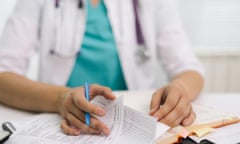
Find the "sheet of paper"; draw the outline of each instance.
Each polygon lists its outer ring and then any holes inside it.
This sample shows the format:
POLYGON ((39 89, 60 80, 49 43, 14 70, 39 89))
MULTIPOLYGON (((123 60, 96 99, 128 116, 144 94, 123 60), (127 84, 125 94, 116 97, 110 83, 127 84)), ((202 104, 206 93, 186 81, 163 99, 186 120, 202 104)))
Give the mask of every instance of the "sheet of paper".
POLYGON ((215 109, 208 106, 198 105, 193 105, 193 108, 196 113, 197 113, 197 117, 195 122, 194 123, 194 124, 205 123, 211 122, 223 119, 228 118, 234 117, 234 115, 230 113, 220 111, 215 109))
POLYGON ((153 143, 154 139, 155 139, 155 135, 157 123, 157 120, 154 118, 139 112, 129 107, 125 106, 124 111, 124 119, 122 132, 120 136, 119 140, 117 144, 149 144, 153 143))
POLYGON ((235 144, 240 143, 240 123, 236 123, 238 124, 235 124, 227 126, 221 128, 215 129, 212 133, 205 136, 200 139, 194 136, 192 136, 193 139, 199 142, 203 139, 207 139, 217 144, 235 144))
POLYGON ((156 139, 163 135, 166 131, 170 129, 171 128, 167 125, 159 122, 157 124, 155 138, 156 139))
MULTIPOLYGON (((123 123, 122 132, 118 142, 120 144, 124 143, 128 144, 126 143, 142 144, 151 143, 166 132, 170 127, 164 124, 157 122, 158 121, 154 118, 149 116, 148 114, 142 113, 130 107, 126 106, 124 106, 124 119, 123 123)), ((103 108, 105 105, 99 103, 94 103, 97 105, 101 105, 103 108)))
POLYGON ((82 144, 111 144, 116 143, 120 135, 122 126, 124 109, 123 104, 123 96, 112 102, 111 102, 101 98, 95 99, 94 103, 98 104, 103 107, 106 111, 106 116, 100 119, 111 129, 111 133, 108 137, 104 136, 94 135, 67 136, 63 133, 60 128, 61 117, 55 114, 44 114, 37 116, 26 124, 26 126, 21 130, 16 132, 6 144, 33 144, 31 143, 38 144, 51 144, 55 143, 62 144, 77 144, 75 143, 82 144))

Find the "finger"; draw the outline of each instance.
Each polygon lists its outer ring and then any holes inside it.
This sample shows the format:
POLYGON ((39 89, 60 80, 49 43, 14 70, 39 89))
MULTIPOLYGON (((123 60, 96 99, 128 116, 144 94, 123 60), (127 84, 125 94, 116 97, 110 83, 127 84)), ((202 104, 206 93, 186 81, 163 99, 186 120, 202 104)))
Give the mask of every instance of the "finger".
POLYGON ((165 123, 170 126, 174 126, 177 124, 175 123, 180 123, 185 116, 186 115, 184 115, 186 108, 188 113, 189 111, 189 107, 187 110, 186 106, 186 103, 182 97, 181 96, 177 104, 171 112, 169 112, 166 116, 161 119, 161 122, 165 123))
POLYGON ((66 117, 66 118, 70 124, 77 128, 78 129, 79 129, 82 134, 97 134, 101 133, 97 130, 87 126, 86 124, 77 118, 72 114, 68 113, 66 117))
POLYGON ((167 115, 176 107, 181 97, 180 93, 178 91, 172 90, 170 91, 169 91, 167 96, 166 101, 161 108, 162 109, 160 109, 156 112, 152 115, 155 117, 159 120, 166 116, 167 115))
MULTIPOLYGON (((96 130, 97 130, 98 133, 97 134, 101 132, 102 133, 106 135, 108 135, 110 132, 109 128, 103 123, 94 117, 92 115, 90 121, 90 126, 88 126, 96 130)), ((85 113, 81 111, 79 111, 79 110, 75 108, 76 109, 73 109, 72 113, 80 120, 85 123, 85 113)))
MULTIPOLYGON (((191 111, 191 107, 189 103, 188 106, 184 108, 185 107, 181 107, 181 103, 180 105, 181 101, 177 107, 179 106, 180 111, 176 109, 178 109, 179 108, 176 108, 175 113, 176 114, 174 119, 174 116, 169 117, 170 124, 168 124, 172 127, 174 127, 180 124, 181 122, 182 124, 183 119, 190 115, 191 111), (171 121, 172 120, 174 121, 171 121)), ((184 104, 182 105, 188 105, 186 104, 182 103, 184 104)), ((175 112, 171 113, 171 114, 175 114, 174 113, 175 112)))
POLYGON ((77 129, 69 125, 66 119, 63 119, 60 126, 63 132, 68 135, 73 135, 77 136, 80 135, 80 131, 77 129))
POLYGON ((101 132, 105 135, 109 135, 110 131, 110 129, 103 123, 94 117, 91 117, 90 123, 90 127, 91 127, 95 129, 96 129, 101 132))
POLYGON ((113 94, 111 89, 107 87, 101 86, 97 84, 93 84, 91 85, 90 86, 90 94, 91 98, 93 98, 98 95, 104 96, 106 99, 113 100, 116 98, 113 94))
POLYGON ((180 114, 179 116, 174 118, 174 119, 169 120, 169 118, 164 118, 160 120, 160 122, 165 124, 171 127, 174 127, 180 124, 183 118, 182 114, 181 116, 180 114))
POLYGON ((80 120, 84 122, 85 122, 85 112, 83 112, 83 111, 78 109, 78 108, 73 105, 72 107, 71 105, 71 108, 69 112, 79 119, 80 120))
POLYGON ((181 124, 183 125, 183 123, 184 119, 188 118, 191 114, 192 112, 192 108, 191 104, 188 104, 188 105, 184 113, 181 118, 181 121, 177 123, 176 122, 174 126, 181 124))
POLYGON ((192 110, 191 109, 190 115, 186 118, 183 120, 182 125, 184 126, 188 126, 192 124, 196 118, 196 113, 192 110))
MULTIPOLYGON (((90 127, 94 129, 98 130, 99 133, 103 133, 104 135, 108 135, 110 132, 109 128, 103 123, 97 119, 95 117, 91 116, 90 123, 90 127)), ((80 111, 76 108, 72 108, 71 113, 77 118, 81 121, 84 122, 86 122, 85 116, 85 112, 80 111)))
POLYGON ((159 109, 160 103, 164 89, 165 88, 162 88, 158 90, 153 94, 151 101, 150 108, 150 113, 148 114, 152 115, 159 109))
MULTIPOLYGON (((91 113, 92 114, 99 116, 104 116, 106 112, 105 111, 104 109, 89 102, 84 98, 82 97, 80 97, 76 95, 74 95, 73 98, 74 105, 79 109, 78 111, 80 110, 91 113)), ((77 110, 74 110, 74 107, 70 107, 75 111, 77 110)))

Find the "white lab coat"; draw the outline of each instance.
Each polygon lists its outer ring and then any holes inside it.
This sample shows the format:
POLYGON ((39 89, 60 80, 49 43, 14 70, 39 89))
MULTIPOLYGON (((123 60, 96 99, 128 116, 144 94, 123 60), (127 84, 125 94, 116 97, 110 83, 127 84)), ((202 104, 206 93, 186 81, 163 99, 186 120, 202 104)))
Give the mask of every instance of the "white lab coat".
MULTIPOLYGON (((194 55, 190 48, 189 43, 184 34, 176 8, 176 4, 175 0, 140 0, 140 9, 139 13, 142 27, 147 48, 150 58, 140 63, 138 62, 139 58, 136 53, 139 47, 136 42, 135 25, 133 5, 131 0, 104 0, 108 11, 108 15, 111 23, 116 42, 123 71, 127 85, 130 90, 152 88, 156 86, 156 77, 161 74, 156 71, 156 67, 160 65, 158 58, 159 58, 170 79, 180 73, 189 70, 194 70, 203 75, 203 70, 202 66, 194 55)), ((40 62, 39 81, 46 83, 57 85, 65 85, 72 71, 75 60, 75 56, 65 57, 50 54, 50 50, 54 47, 58 47, 62 53, 76 52, 78 51, 84 35, 86 10, 82 9, 79 10, 77 6, 78 0, 61 0, 60 8, 61 20, 61 27, 56 39, 56 10, 54 6, 54 0, 18 0, 15 9, 6 26, 0 42, 0 72, 9 71, 25 75, 29 65, 29 60, 36 50, 40 53, 40 62)))

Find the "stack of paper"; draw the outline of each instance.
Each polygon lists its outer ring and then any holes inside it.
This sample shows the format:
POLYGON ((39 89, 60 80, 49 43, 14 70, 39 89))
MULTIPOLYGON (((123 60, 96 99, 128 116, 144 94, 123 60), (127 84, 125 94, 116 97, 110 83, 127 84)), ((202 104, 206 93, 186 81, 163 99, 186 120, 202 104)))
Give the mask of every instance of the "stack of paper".
POLYGON ((105 109, 106 113, 105 117, 97 117, 102 121, 110 128, 111 132, 109 136, 97 135, 88 135, 72 136, 68 136, 63 133, 60 128, 61 117, 56 114, 43 114, 36 116, 28 122, 13 135, 7 143, 8 144, 45 144, 55 144, 53 143, 61 144, 124 144, 149 144, 154 142, 157 132, 157 136, 161 135, 167 131, 168 127, 164 125, 157 122, 157 120, 145 114, 143 114, 131 108, 127 107, 123 105, 123 97, 120 97, 113 102, 105 99, 102 97, 98 97, 91 102, 105 109))

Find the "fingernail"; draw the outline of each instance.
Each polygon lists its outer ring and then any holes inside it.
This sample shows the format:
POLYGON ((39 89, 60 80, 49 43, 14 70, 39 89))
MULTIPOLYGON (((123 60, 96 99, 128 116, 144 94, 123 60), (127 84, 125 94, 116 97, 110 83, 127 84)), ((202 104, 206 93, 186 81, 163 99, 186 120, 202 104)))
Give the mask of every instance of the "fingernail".
POLYGON ((80 131, 76 130, 75 132, 74 130, 74 135, 80 135, 80 131))
POLYGON ((151 114, 155 112, 157 108, 158 107, 153 107, 155 108, 152 108, 150 112, 151 114))
POLYGON ((112 99, 115 100, 116 98, 115 94, 114 96, 113 94, 112 99))
POLYGON ((158 114, 154 113, 156 114, 152 115, 154 117, 158 119, 159 121, 161 119, 158 114))
POLYGON ((103 128, 103 133, 106 135, 108 135, 110 131, 109 130, 108 128, 103 128))
POLYGON ((155 114, 154 113, 153 117, 157 118, 159 117, 155 114))
POLYGON ((98 115, 103 116, 105 115, 105 111, 102 109, 98 109, 98 115))
POLYGON ((184 121, 184 126, 188 126, 189 125, 189 121, 184 121))

